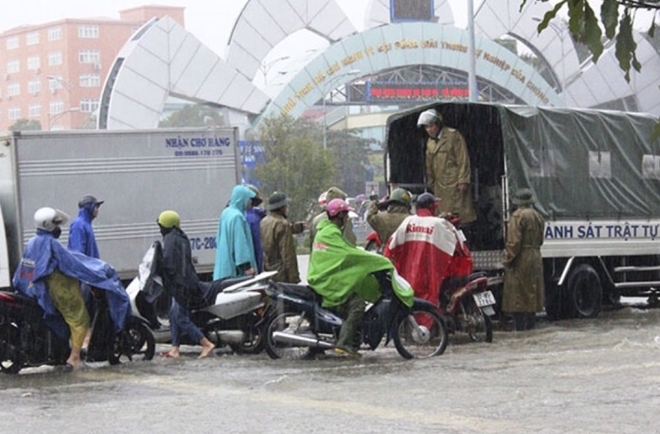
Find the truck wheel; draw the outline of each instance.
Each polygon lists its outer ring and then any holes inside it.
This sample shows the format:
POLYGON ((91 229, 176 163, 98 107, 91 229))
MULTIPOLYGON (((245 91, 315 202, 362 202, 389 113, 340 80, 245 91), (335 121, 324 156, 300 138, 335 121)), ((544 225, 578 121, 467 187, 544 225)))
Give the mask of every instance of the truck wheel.
POLYGON ((603 291, 599 275, 591 265, 587 264, 581 264, 573 270, 568 280, 565 302, 566 310, 570 317, 585 318, 594 318, 600 313, 602 305, 603 291))

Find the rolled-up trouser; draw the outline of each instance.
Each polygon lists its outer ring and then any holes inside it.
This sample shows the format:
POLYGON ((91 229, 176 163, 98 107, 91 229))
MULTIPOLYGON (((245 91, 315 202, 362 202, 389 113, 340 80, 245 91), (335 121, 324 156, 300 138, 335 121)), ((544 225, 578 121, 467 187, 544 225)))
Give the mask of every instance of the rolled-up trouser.
POLYGON ((344 319, 339 335, 336 347, 352 351, 357 351, 360 344, 358 341, 358 332, 362 325, 362 320, 364 315, 365 303, 364 299, 354 292, 346 302, 331 309, 336 312, 340 317, 344 319))
POLYGON ((169 315, 170 322, 171 346, 179 346, 180 344, 182 335, 187 335, 192 339, 194 343, 198 343, 205 337, 199 329, 191 320, 189 311, 178 303, 173 297, 169 315))
POLYGON ((90 320, 88 312, 81 292, 79 283, 77 279, 67 276, 56 270, 45 278, 45 282, 52 300, 55 307, 61 314, 70 329, 71 335, 71 343, 73 347, 81 348, 88 329, 90 320))

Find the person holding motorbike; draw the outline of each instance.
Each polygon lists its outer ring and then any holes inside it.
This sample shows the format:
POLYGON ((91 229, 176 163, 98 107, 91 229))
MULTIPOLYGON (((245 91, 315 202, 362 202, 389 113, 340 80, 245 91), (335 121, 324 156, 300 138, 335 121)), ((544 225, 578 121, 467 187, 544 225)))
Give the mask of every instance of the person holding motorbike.
MULTIPOLYGON (((344 321, 341 327, 335 350, 338 355, 352 357, 360 357, 358 339, 366 301, 376 301, 380 294, 379 283, 372 274, 379 271, 394 271, 393 264, 386 258, 363 250, 349 243, 342 235, 342 231, 349 218, 348 214, 351 209, 343 199, 333 199, 328 203, 326 211, 328 219, 320 222, 311 253, 307 278, 309 286, 323 298, 322 306, 335 311, 344 321)), ((413 290, 399 287, 400 292, 407 305, 412 305, 413 290)), ((399 284, 393 279, 393 285, 399 284)))
POLYGON ((117 331, 121 330, 130 311, 129 299, 114 269, 102 261, 65 248, 58 240, 61 233, 61 227, 70 217, 59 209, 44 207, 37 210, 34 215, 34 220, 37 230, 35 236, 30 239, 25 247, 21 261, 12 279, 12 283, 16 291, 37 300, 44 313, 44 320, 50 329, 61 338, 70 339, 71 349, 66 364, 68 369, 75 369, 81 366, 81 348, 90 323, 89 315, 80 290, 80 282, 106 291, 110 316, 117 331))
POLYGON ((193 264, 189 238, 180 228, 180 217, 175 211, 167 210, 160 214, 157 221, 163 240, 161 268, 161 274, 165 288, 169 290, 172 296, 172 302, 169 315, 171 339, 171 348, 168 353, 163 353, 164 357, 178 358, 180 354, 180 342, 182 334, 187 334, 194 342, 198 342, 203 347, 198 358, 204 358, 211 354, 216 345, 207 339, 199 328, 194 325, 190 317, 190 309, 203 306, 205 302, 200 283, 193 264))
POLYGON ((214 281, 231 277, 254 276, 257 270, 257 262, 255 257, 253 241, 248 222, 245 216, 245 211, 252 207, 252 199, 256 197, 256 193, 245 185, 236 185, 232 190, 229 204, 221 214, 216 239, 216 256, 213 277, 214 281))
POLYGON ((430 302, 435 306, 439 305, 441 288, 444 280, 448 277, 467 276, 472 272, 472 263, 469 250, 462 236, 452 224, 444 218, 436 216, 440 200, 429 193, 423 193, 418 197, 416 202, 417 214, 406 218, 394 233, 385 247, 384 256, 391 259, 400 275, 410 282, 415 291, 415 295, 430 302))
MULTIPOLYGON (((331 187, 319 197, 319 205, 324 210, 314 217, 309 225, 309 239, 310 251, 313 246, 314 238, 316 234, 319 223, 324 220, 327 220, 327 216, 326 209, 327 203, 334 199, 341 199, 345 201, 347 197, 346 193, 337 187, 331 187)), ((353 245, 356 245, 356 236, 353 230, 353 226, 350 219, 343 228, 342 233, 346 240, 353 245)))
POLYGON ((367 212, 367 221, 372 228, 377 232, 378 236, 382 243, 386 243, 389 238, 397 229, 405 219, 411 215, 410 211, 411 207, 412 199, 411 193, 402 188, 395 188, 392 192, 389 198, 385 203, 386 209, 381 211, 382 204, 375 198, 372 199, 367 212))

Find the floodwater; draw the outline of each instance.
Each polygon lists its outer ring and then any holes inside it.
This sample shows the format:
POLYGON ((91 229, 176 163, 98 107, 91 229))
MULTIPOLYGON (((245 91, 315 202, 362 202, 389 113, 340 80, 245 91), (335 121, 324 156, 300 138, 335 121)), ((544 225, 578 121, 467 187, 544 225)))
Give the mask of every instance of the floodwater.
POLYGON ((113 367, 101 363, 67 374, 52 368, 27 369, 17 376, 0 375, 0 433, 127 433, 131 432, 194 433, 287 433, 294 432, 337 433, 342 432, 379 433, 658 433, 660 398, 660 310, 629 307, 602 313, 599 319, 540 323, 536 330, 519 333, 496 331, 493 343, 470 343, 454 335, 444 355, 430 359, 405 361, 391 345, 372 351, 365 351, 361 360, 347 360, 330 357, 307 361, 270 360, 267 355, 243 356, 222 353, 201 361, 195 358, 199 348, 185 346, 183 358, 176 360, 157 357, 152 361, 129 363, 113 367))

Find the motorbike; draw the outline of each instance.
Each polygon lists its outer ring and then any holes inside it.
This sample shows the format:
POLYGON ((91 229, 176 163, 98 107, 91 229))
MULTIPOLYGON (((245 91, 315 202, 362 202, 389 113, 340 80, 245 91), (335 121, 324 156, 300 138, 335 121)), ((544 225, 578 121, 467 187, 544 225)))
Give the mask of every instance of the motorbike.
MULTIPOLYGON (((243 277, 226 279, 210 282, 200 282, 202 292, 205 296, 205 305, 191 309, 190 316, 192 321, 210 341, 218 347, 227 346, 237 353, 257 354, 264 350, 263 329, 268 306, 266 294, 267 282, 277 271, 261 273, 253 277, 243 277)), ((169 328, 159 318, 153 307, 157 299, 164 293, 169 294, 158 272, 159 267, 158 260, 162 246, 159 241, 155 241, 144 256, 137 277, 127 286, 127 291, 131 297, 133 310, 156 330, 157 342, 162 343, 170 342, 169 328)), ((198 345, 184 336, 183 344, 198 345)))
MULTIPOLYGON (((60 337, 48 327, 43 318, 43 311, 36 300, 20 293, 0 291, 0 369, 3 373, 16 374, 24 368, 46 365, 56 366, 65 365, 70 351, 69 341, 60 337)), ((108 362, 113 366, 125 360, 152 360, 155 350, 155 338, 147 323, 137 316, 129 314, 122 330, 117 334, 108 311, 108 306, 104 291, 92 289, 95 308, 90 327, 92 334, 86 354, 81 355, 84 362, 108 362)))
MULTIPOLYGON (((266 351, 271 358, 301 359, 312 358, 318 353, 335 348, 338 336, 343 320, 330 310, 321 307, 322 299, 310 286, 271 282, 269 294, 272 300, 272 312, 265 328, 266 351)), ((380 284, 381 296, 376 302, 367 306, 360 333, 360 342, 370 350, 375 350, 385 338, 385 346, 392 340, 399 354, 406 359, 431 357, 444 353, 448 340, 448 332, 444 320, 438 313, 436 307, 424 300, 416 298, 412 308, 408 308, 395 294, 389 273, 379 272, 374 274, 380 284)))
POLYGON ((468 334, 470 340, 477 342, 493 342, 493 326, 490 316, 495 315, 494 306, 496 302, 494 296, 488 288, 488 279, 485 272, 476 272, 467 276, 446 278, 443 282, 440 294, 439 309, 447 319, 447 323, 450 333, 462 332, 468 334))

